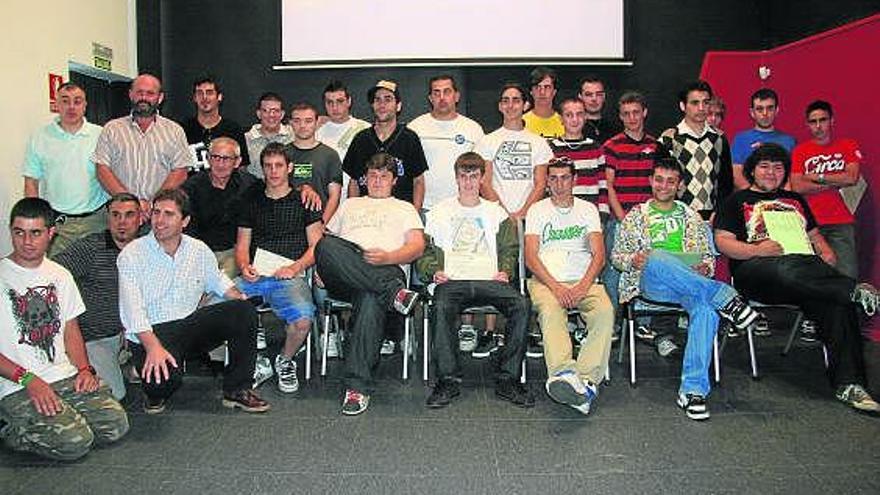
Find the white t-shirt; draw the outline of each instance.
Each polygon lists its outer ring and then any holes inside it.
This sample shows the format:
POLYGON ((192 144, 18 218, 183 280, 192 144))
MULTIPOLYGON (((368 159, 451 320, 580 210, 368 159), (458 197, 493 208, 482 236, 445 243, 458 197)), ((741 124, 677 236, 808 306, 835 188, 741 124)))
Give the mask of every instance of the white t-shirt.
POLYGON ((479 205, 472 207, 462 206, 456 196, 439 202, 426 216, 425 231, 432 239, 435 245, 442 249, 447 259, 453 253, 483 260, 492 265, 493 276, 498 270, 496 238, 501 223, 508 218, 507 212, 497 203, 481 199, 479 205))
POLYGON ((454 165, 455 161, 461 154, 473 150, 476 145, 484 136, 482 126, 461 114, 451 120, 437 120, 429 112, 418 117, 407 125, 419 136, 428 164, 428 170, 424 173, 426 188, 423 208, 430 209, 442 200, 457 194, 457 185, 455 180, 454 165))
POLYGON ((532 205, 527 213, 525 235, 537 235, 539 239, 539 258, 555 280, 562 282, 575 282, 581 279, 589 266, 592 257, 588 236, 592 232, 601 233, 601 224, 598 209, 591 203, 575 197, 572 208, 562 209, 554 206, 550 198, 546 198, 532 205))
POLYGON ((552 151, 544 138, 527 130, 514 131, 502 127, 487 135, 477 145, 475 149, 483 158, 493 162, 493 186, 498 195, 503 206, 511 213, 522 208, 533 188, 535 166, 548 163, 553 157, 552 151))
POLYGON ((388 251, 397 250, 405 244, 406 233, 414 229, 422 230, 423 226, 420 217, 411 203, 392 197, 378 199, 367 196, 350 198, 341 205, 326 226, 328 231, 356 244, 363 249, 379 248, 388 251))
MULTIPOLYGON (((84 312, 85 307, 73 278, 67 270, 53 261, 45 259, 39 267, 33 269, 21 267, 8 259, 1 259, 0 265, 0 353, 19 365, 29 370, 49 384, 76 374, 78 370, 69 362, 64 343, 64 328, 66 323, 84 312)), ((0 378, 0 399, 19 390, 21 386, 9 380, 0 378)))
MULTIPOLYGON (((316 130, 316 139, 335 150, 339 156, 340 161, 344 161, 348 149, 355 135, 363 129, 370 127, 369 123, 363 120, 352 117, 340 125, 329 120, 316 130)), ((340 202, 348 197, 348 185, 351 178, 343 171, 343 179, 342 190, 340 202)))

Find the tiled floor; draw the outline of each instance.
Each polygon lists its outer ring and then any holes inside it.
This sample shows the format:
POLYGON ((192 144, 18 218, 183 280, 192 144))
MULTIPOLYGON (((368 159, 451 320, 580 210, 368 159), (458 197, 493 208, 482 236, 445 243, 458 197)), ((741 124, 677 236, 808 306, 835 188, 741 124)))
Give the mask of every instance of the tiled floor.
POLYGON ((250 415, 221 408, 216 381, 208 376, 189 376, 165 415, 145 416, 137 398, 128 403, 132 432, 116 446, 96 450, 80 462, 67 465, 40 460, 32 456, 0 451, 0 493, 5 494, 95 493, 99 494, 180 493, 455 493, 880 493, 880 419, 857 414, 833 400, 823 376, 820 348, 796 347, 788 358, 781 358, 782 335, 758 341, 762 380, 750 380, 744 342, 734 340, 724 352, 722 385, 710 397, 711 420, 701 424, 689 420, 673 405, 681 359, 664 360, 645 346, 639 346, 639 385, 633 389, 627 384, 625 366, 612 365, 613 384, 602 388, 593 413, 588 418, 550 401, 543 392, 543 361, 529 360, 530 384, 538 396, 537 407, 524 411, 494 398, 489 363, 465 358, 466 379, 461 396, 446 410, 427 410, 423 404, 428 390, 417 377, 404 384, 397 377, 401 357, 394 356, 382 363, 379 386, 367 413, 353 418, 339 415, 339 363, 333 361, 328 379, 313 379, 297 394, 283 397, 269 382, 262 391, 274 408, 266 415, 250 415))

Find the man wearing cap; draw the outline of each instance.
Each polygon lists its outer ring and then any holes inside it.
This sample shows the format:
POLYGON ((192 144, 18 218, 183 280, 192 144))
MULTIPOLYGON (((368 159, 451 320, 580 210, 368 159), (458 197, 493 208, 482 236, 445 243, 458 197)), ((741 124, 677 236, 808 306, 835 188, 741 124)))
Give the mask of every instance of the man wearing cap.
POLYGON ((349 183, 349 197, 363 196, 367 195, 366 180, 366 163, 374 154, 382 152, 391 155, 396 163, 395 176, 396 180, 392 193, 394 197, 412 203, 417 210, 422 209, 425 193, 424 173, 428 168, 421 142, 417 134, 398 121, 397 117, 402 108, 398 84, 391 80, 380 80, 366 93, 374 114, 373 125, 357 134, 350 145, 343 164, 343 169, 353 180, 349 183))

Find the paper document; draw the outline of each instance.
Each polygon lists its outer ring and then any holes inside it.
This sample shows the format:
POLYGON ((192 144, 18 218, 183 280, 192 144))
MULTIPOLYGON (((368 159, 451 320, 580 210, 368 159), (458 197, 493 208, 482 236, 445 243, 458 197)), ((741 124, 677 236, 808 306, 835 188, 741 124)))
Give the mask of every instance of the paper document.
POLYGON ((852 185, 852 186, 840 188, 839 191, 849 211, 854 215, 867 189, 867 182, 861 175, 856 184, 852 185))
POLYGON ((667 252, 672 255, 684 263, 687 267, 692 267, 702 262, 703 256, 701 253, 695 252, 667 252))
POLYGON ((452 251, 444 255, 444 271, 451 280, 491 280, 497 272, 496 264, 493 261, 492 257, 475 253, 464 253, 452 251))
POLYGON ((784 254, 814 254, 813 250, 805 229, 802 218, 799 213, 792 211, 764 211, 762 215, 770 239, 779 243, 782 247, 784 254))
POLYGON ((257 248, 254 258, 253 265, 259 275, 270 277, 279 269, 292 264, 294 260, 278 255, 269 251, 257 248))

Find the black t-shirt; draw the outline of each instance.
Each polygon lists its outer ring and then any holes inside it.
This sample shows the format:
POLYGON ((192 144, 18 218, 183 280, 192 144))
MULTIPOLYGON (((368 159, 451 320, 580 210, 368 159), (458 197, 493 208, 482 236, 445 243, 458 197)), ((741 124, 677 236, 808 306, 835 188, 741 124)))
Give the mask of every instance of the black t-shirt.
POLYGON ((618 119, 608 119, 604 117, 598 120, 594 120, 586 119, 583 131, 584 136, 594 140, 599 143, 600 146, 613 136, 623 131, 622 125, 618 119))
MULTIPOLYGON (((797 213, 804 222, 805 232, 810 232, 818 226, 807 202, 801 195, 791 191, 779 190, 772 192, 761 192, 745 189, 732 194, 724 201, 715 219, 715 228, 733 233, 740 242, 755 243, 768 239, 769 235, 762 214, 767 211, 792 211, 797 213)), ((731 270, 732 272, 744 261, 731 259, 731 270)))
POLYGON ((373 155, 380 152, 386 152, 398 160, 397 181, 392 191, 393 197, 412 203, 413 199, 413 183, 415 178, 422 175, 428 168, 427 163, 420 140, 416 133, 399 122, 397 127, 385 142, 381 142, 372 126, 359 132, 354 138, 348 150, 343 163, 343 169, 359 186, 361 196, 367 196, 367 191, 365 178, 366 164, 373 155))
POLYGON ((273 199, 265 195, 265 182, 259 181, 251 187, 247 197, 247 203, 239 217, 238 226, 251 229, 250 257, 252 261, 257 248, 263 249, 292 260, 298 259, 309 248, 306 233, 306 227, 322 219, 321 211, 309 211, 302 205, 299 194, 294 188, 283 198, 273 199))
POLYGON ((243 208, 244 197, 257 180, 250 174, 240 169, 233 173, 225 189, 216 188, 212 183, 209 170, 203 170, 190 177, 182 186, 189 196, 192 214, 187 230, 188 234, 203 241, 214 251, 223 251, 234 247, 236 240, 238 215, 243 208))
POLYGON ((224 118, 214 127, 207 129, 201 126, 195 116, 190 118, 181 124, 186 135, 187 141, 194 156, 195 161, 190 171, 190 175, 200 170, 208 168, 208 146, 212 140, 218 137, 229 137, 233 139, 239 144, 242 161, 240 166, 246 168, 250 163, 246 141, 242 128, 234 121, 224 118))
POLYGON ((329 185, 333 183, 342 184, 342 177, 341 162, 337 152, 323 143, 319 143, 316 147, 309 149, 301 149, 291 144, 287 147, 288 158, 293 165, 293 171, 291 175, 291 183, 295 188, 307 183, 321 196, 322 202, 326 204, 329 194, 329 185))

